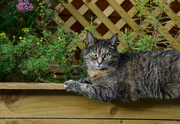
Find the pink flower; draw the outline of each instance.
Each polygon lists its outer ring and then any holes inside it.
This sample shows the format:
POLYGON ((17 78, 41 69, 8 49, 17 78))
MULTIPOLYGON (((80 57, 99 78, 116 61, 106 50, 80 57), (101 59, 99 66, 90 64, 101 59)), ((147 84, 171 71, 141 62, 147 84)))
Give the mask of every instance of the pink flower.
POLYGON ((18 6, 17 4, 16 6, 19 12, 28 11, 33 11, 34 10, 34 6, 30 3, 29 2, 28 0, 18 0, 19 2, 18 6))

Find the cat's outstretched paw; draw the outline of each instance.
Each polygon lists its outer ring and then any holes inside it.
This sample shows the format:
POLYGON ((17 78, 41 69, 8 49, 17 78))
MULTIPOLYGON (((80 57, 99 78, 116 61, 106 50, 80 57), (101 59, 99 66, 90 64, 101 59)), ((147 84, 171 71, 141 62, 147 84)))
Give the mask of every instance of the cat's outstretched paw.
POLYGON ((78 81, 68 80, 70 81, 66 81, 64 84, 64 88, 66 88, 66 91, 69 92, 74 91, 75 92, 78 86, 79 81, 78 83, 78 81))
POLYGON ((88 77, 84 78, 82 80, 82 77, 79 81, 79 82, 88 84, 92 84, 91 81, 92 80, 88 77))

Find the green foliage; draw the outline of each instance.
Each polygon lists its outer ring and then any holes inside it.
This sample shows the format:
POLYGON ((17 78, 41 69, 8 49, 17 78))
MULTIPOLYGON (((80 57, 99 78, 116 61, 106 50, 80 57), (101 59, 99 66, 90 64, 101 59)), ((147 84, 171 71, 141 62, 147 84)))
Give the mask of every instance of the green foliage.
MULTIPOLYGON (((161 25, 167 24, 172 17, 170 16, 163 16, 163 13, 169 10, 164 9, 168 6, 169 6, 166 0, 159 1, 153 0, 135 0, 136 3, 133 5, 137 7, 139 11, 135 11, 137 18, 133 19, 134 21, 138 21, 140 24, 140 28, 138 33, 136 33, 131 30, 125 29, 124 32, 121 33, 124 34, 120 36, 120 43, 121 43, 125 46, 122 51, 123 52, 139 52, 156 50, 169 49, 171 49, 172 45, 173 44, 169 45, 171 41, 167 41, 165 37, 166 33, 160 33, 160 31, 167 30, 167 28, 162 28, 163 26, 161 25)), ((175 33, 175 40, 178 33, 179 35, 179 31, 178 30, 176 35, 175 33)), ((171 42, 174 43, 174 42, 175 41, 171 42)), ((175 17, 178 18, 180 17, 175 17)))
MULTIPOLYGON (((19 12, 17 8, 18 1, 13 0, 5 1, 4 0, 0 2, 1 7, 0 14, 1 21, 0 19, 1 26, 0 24, 0 66, 0 81, 11 81, 40 82, 58 82, 56 72, 51 73, 48 71, 50 66, 50 62, 55 62, 59 64, 59 71, 66 70, 61 74, 67 79, 74 79, 74 74, 72 66, 72 60, 74 55, 77 48, 77 43, 81 41, 81 40, 76 32, 69 32, 65 31, 65 28, 63 22, 59 21, 58 27, 51 25, 46 26, 42 23, 37 23, 39 19, 43 19, 44 23, 48 22, 54 18, 55 11, 52 7, 52 1, 34 0, 28 0, 34 7, 34 11, 23 11, 19 12), (57 31, 55 36, 50 32, 57 31), (44 31, 45 28, 50 30, 51 31, 44 31)), ((58 0, 58 2, 65 2, 65 0, 58 0)))
POLYGON ((33 11, 29 11, 19 12, 16 6, 18 3, 18 1, 14 0, 10 0, 6 1, 0 2, 1 9, 0 10, 0 33, 5 32, 12 40, 12 36, 16 34, 17 38, 22 35, 21 32, 22 34, 21 30, 25 27, 28 27, 30 30, 30 32, 35 32, 39 34, 42 30, 44 26, 43 24, 38 24, 36 20, 39 18, 43 19, 44 22, 46 22, 53 18, 53 16, 55 13, 55 11, 51 8, 50 7, 51 2, 43 2, 43 0, 30 0, 34 7, 34 9, 33 11))
MULTIPOLYGON (((163 47, 157 46, 156 41, 155 42, 152 38, 152 35, 145 35, 140 39, 138 39, 137 37, 138 35, 137 33, 133 32, 131 31, 133 30, 129 30, 126 28, 124 32, 122 32, 121 40, 120 44, 121 43, 125 46, 127 46, 123 48, 122 52, 141 52, 145 51, 160 50, 164 49, 163 47), (122 41, 122 38, 127 41, 127 43, 122 41), (134 40, 136 37, 137 39, 134 41, 133 42, 133 38, 134 40)), ((160 42, 165 44, 167 43, 165 42, 160 42)))
MULTIPOLYGON (((50 66, 50 62, 55 61, 53 62, 59 63, 60 70, 64 69, 65 70, 69 71, 71 69, 72 65, 72 57, 76 54, 72 51, 74 51, 78 48, 76 44, 82 40, 78 38, 78 34, 75 32, 66 32, 64 26, 62 22, 61 21, 58 28, 57 26, 57 35, 61 37, 59 37, 53 36, 51 32, 42 31, 43 37, 39 37, 30 32, 29 32, 28 28, 24 28, 21 32, 25 36, 17 38, 20 39, 17 41, 14 35, 13 40, 10 40, 5 33, 1 33, 0 36, 0 73, 1 73, 0 77, 0 81, 25 81, 52 82, 58 82, 52 77, 56 77, 55 72, 51 74, 49 74, 48 70, 50 66), (72 52, 68 52, 71 48, 72 52)), ((72 78, 73 74, 69 77, 72 78)))
POLYGON ((92 15, 88 17, 90 18, 90 23, 91 27, 89 28, 84 28, 86 29, 81 32, 86 33, 87 30, 91 32, 95 37, 98 35, 98 31, 97 33, 96 28, 97 27, 93 26, 93 20, 96 18, 92 15))

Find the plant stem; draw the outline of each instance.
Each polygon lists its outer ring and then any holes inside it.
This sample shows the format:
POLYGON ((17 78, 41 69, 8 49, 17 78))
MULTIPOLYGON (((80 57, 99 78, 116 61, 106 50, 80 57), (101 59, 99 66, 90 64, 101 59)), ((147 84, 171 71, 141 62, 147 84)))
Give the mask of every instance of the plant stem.
POLYGON ((129 48, 131 52, 132 54, 133 52, 133 51, 129 43, 129 42, 127 37, 127 43, 129 48))
MULTIPOLYGON (((152 35, 152 39, 151 42, 152 42, 153 38, 155 42, 157 40, 158 28, 158 23, 159 23, 156 18, 153 8, 153 7, 152 3, 153 4, 152 0, 150 0, 150 2, 151 12, 154 20, 155 26, 154 28, 153 26, 154 30, 152 35)), ((155 44, 157 42, 152 43, 155 44)))

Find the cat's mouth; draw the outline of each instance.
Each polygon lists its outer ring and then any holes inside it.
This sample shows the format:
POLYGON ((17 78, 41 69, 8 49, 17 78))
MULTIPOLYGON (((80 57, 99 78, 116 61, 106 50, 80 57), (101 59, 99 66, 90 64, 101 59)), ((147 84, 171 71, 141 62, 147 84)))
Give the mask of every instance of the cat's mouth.
POLYGON ((101 65, 97 65, 96 67, 95 65, 95 69, 100 70, 105 70, 109 68, 106 67, 101 65))
POLYGON ((103 67, 99 65, 94 68, 98 69, 101 69, 103 67))

